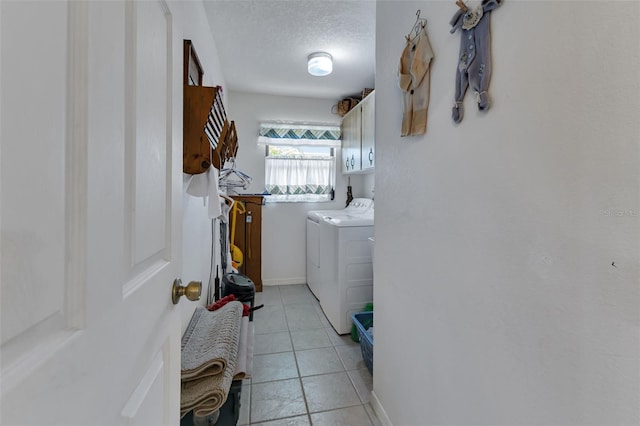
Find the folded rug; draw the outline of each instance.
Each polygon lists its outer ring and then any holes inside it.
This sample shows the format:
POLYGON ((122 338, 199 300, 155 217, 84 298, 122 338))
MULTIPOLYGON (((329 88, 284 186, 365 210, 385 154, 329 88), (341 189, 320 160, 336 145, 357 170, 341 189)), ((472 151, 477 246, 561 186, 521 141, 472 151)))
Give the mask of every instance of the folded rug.
POLYGON ((249 340, 248 338, 247 359, 246 374, 245 378, 251 378, 252 376, 253 359, 254 349, 254 322, 250 320, 249 325, 248 332, 249 340))
POLYGON ((247 354, 249 335, 249 317, 247 316, 242 317, 240 335, 238 352, 236 364, 235 373, 232 380, 238 380, 247 378, 247 354))
POLYGON ((242 314, 242 302, 233 301, 216 311, 211 312, 202 307, 197 307, 182 339, 181 376, 183 382, 220 374, 232 360, 234 365, 231 369, 231 376, 234 372, 239 340, 242 314))
POLYGON ((192 409, 195 416, 200 417, 208 416, 221 407, 227 399, 228 395, 233 379, 233 372, 235 369, 235 359, 229 361, 229 363, 221 374, 207 376, 184 382, 183 380, 181 388, 181 397, 180 416, 183 417, 192 409))

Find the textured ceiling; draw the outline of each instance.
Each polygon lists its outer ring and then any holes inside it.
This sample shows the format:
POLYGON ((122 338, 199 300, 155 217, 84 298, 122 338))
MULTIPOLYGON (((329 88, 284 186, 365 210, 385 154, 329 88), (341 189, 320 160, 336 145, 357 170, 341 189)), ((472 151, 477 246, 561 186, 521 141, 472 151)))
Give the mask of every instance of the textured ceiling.
POLYGON ((375 52, 375 0, 360 1, 352 0, 331 1, 319 0, 203 0, 219 55, 223 72, 229 89, 237 91, 316 98, 339 98, 360 93, 364 87, 374 88, 375 52), (324 77, 313 77, 307 73, 307 55, 317 51, 329 52, 334 58, 334 73, 324 77))

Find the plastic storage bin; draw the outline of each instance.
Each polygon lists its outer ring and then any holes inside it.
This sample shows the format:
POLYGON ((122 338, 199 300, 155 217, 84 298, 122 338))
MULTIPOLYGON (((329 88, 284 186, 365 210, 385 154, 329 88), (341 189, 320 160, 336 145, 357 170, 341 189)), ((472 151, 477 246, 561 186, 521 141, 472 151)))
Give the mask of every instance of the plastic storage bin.
MULTIPOLYGON (((355 325, 355 323, 352 324, 351 335, 352 341, 353 341, 359 344, 360 340, 357 329, 355 325)), ((363 312, 368 312, 373 311, 373 303, 367 303, 364 309, 363 308, 363 312)))
POLYGON ((360 341, 361 351, 365 364, 372 375, 373 373, 373 337, 372 333, 366 331, 371 327, 373 327, 373 312, 360 312, 352 315, 352 320, 356 327, 360 341))

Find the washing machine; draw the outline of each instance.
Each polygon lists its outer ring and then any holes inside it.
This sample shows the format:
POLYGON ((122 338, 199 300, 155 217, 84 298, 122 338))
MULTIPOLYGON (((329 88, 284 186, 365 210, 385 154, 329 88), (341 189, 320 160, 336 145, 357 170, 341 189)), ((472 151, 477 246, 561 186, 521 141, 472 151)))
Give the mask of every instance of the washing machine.
POLYGON ((332 215, 325 215, 319 221, 318 233, 320 238, 319 253, 318 287, 320 305, 332 326, 338 334, 350 334, 352 323, 352 314, 361 312, 367 304, 373 302, 373 266, 369 238, 374 237, 374 210, 372 200, 367 201, 360 212, 336 212, 332 215))
POLYGON ((306 271, 307 283, 311 291, 318 300, 320 297, 320 283, 322 279, 320 267, 320 246, 326 244, 327 235, 320 235, 320 227, 319 223, 322 218, 343 210, 325 210, 321 211, 308 211, 306 227, 306 271))
POLYGON ((332 218, 358 216, 365 214, 370 214, 373 208, 373 200, 365 198, 356 198, 344 209, 325 210, 309 211, 307 216, 306 233, 306 267, 307 283, 310 289, 317 299, 320 300, 320 289, 321 283, 327 281, 328 276, 332 271, 328 268, 321 268, 321 247, 329 246, 333 246, 332 236, 331 233, 320 233, 320 221, 327 217, 332 218))

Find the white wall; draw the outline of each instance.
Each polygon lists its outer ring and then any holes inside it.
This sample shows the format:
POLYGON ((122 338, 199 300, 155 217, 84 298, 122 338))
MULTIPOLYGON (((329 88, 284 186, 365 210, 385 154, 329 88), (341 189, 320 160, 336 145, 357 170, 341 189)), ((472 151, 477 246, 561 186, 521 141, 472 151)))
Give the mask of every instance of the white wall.
MULTIPOLYGON (((200 301, 194 302, 181 298, 180 305, 182 317, 182 328, 185 329, 196 307, 205 304, 207 284, 209 279, 211 264, 212 235, 211 230, 211 222, 207 215, 207 209, 204 199, 188 195, 185 191, 183 197, 183 268, 181 277, 184 285, 193 280, 202 281, 203 285, 203 291, 200 301)), ((220 85, 225 87, 225 82, 215 43, 212 37, 202 2, 190 1, 174 1, 169 3, 174 17, 175 28, 174 49, 178 63, 175 66, 175 72, 181 81, 183 71, 182 67, 183 39, 191 39, 204 71, 203 83, 206 87, 220 85)), ((218 233, 214 237, 216 265, 220 264, 218 233)), ((182 105, 182 89, 179 85, 179 94, 174 97, 182 105)), ((183 186, 184 190, 191 175, 183 174, 183 186)), ((215 264, 213 268, 215 279, 215 264)))
MULTIPOLYGON (((235 120, 239 142, 237 165, 239 169, 253 177, 253 183, 242 193, 262 193, 264 189, 264 147, 257 146, 257 138, 260 122, 280 120, 317 122, 341 124, 341 117, 331 113, 331 108, 338 100, 314 99, 230 92, 229 97, 230 117, 235 120)), ((347 179, 339 173, 336 179, 335 198, 334 202, 318 203, 268 203, 263 208, 262 239, 262 276, 264 285, 306 283, 306 221, 307 211, 344 208, 346 200, 347 179)), ((363 183, 365 178, 361 175, 351 177, 354 197, 370 196, 363 183)), ((335 156, 340 159, 339 149, 335 156)))
POLYGON ((470 92, 465 99, 465 120, 458 126, 450 120, 460 33, 450 34, 448 23, 456 8, 454 2, 378 1, 377 6, 376 122, 377 162, 375 180, 376 222, 374 392, 389 420, 395 425, 474 424, 640 424, 639 314, 640 204, 640 42, 640 2, 550 2, 506 0, 493 14, 493 78, 489 92, 494 106, 486 113, 479 113, 470 92), (431 97, 427 135, 400 139, 401 100, 395 74, 406 33, 412 28, 417 8, 428 21, 428 32, 435 56, 431 69, 431 97))

